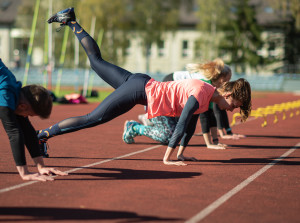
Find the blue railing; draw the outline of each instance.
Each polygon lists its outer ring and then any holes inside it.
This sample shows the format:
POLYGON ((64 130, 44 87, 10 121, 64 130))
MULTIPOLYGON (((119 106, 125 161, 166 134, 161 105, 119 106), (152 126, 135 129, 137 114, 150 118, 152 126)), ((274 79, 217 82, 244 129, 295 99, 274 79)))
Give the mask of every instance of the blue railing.
MULTIPOLYGON (((294 84, 294 88, 293 86, 292 89, 288 88, 292 91, 300 90, 300 74, 280 74, 265 76, 254 74, 256 75, 244 75, 234 74, 231 80, 235 80, 242 77, 248 80, 253 90, 268 91, 280 91, 286 89, 284 86, 287 80, 295 82, 299 82, 299 84, 294 84)), ((73 86, 77 88, 81 89, 84 83, 86 70, 84 69, 63 69, 61 82, 61 86, 73 86)), ((44 70, 36 68, 31 68, 28 75, 28 84, 43 84, 45 80, 48 82, 48 78, 43 75, 44 70)), ((89 70, 89 76, 91 79, 94 75, 93 82, 93 86, 98 87, 109 87, 109 85, 96 75, 94 71, 89 70)), ((24 69, 17 70, 12 70, 18 80, 22 81, 24 74, 24 69)), ((158 73, 150 73, 149 75, 160 82, 166 74, 158 73)), ((58 73, 58 69, 55 69, 52 73, 51 81, 53 86, 56 85, 58 73)))

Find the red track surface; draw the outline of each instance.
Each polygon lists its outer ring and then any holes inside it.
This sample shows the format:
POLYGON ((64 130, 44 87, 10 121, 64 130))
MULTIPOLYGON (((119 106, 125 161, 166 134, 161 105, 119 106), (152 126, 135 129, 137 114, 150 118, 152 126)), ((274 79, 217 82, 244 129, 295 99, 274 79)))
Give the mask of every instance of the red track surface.
MULTIPOLYGON (((188 220, 192 222, 300 222, 300 143, 300 116, 292 117, 273 125, 271 115, 267 127, 261 128, 262 119, 256 119, 233 127, 234 133, 247 134, 247 138, 239 140, 220 140, 231 146, 226 150, 206 150, 202 136, 194 136, 185 153, 186 156, 195 156, 200 162, 187 162, 189 166, 166 166, 161 162, 166 148, 145 137, 137 137, 136 144, 128 145, 122 141, 123 124, 126 119, 136 119, 137 115, 143 112, 143 106, 137 106, 132 111, 106 124, 74 133, 56 137, 50 140, 50 159, 45 159, 46 165, 56 167, 64 171, 70 171, 69 176, 56 178, 53 182, 35 182, 26 186, 26 182, 21 180, 15 168, 7 137, 1 125, 0 128, 0 164, 0 222, 142 222, 184 222, 188 220), (275 160, 288 151, 293 152, 281 160, 275 160), (297 144, 297 150, 290 150, 297 144)), ((67 117, 85 114, 95 108, 97 104, 87 105, 67 105, 55 106, 50 120, 31 119, 34 126, 38 129, 47 127, 67 117)), ((300 97, 286 93, 260 93, 255 96, 253 108, 300 99, 300 97)), ((31 170, 35 171, 31 159, 27 157, 31 170)))

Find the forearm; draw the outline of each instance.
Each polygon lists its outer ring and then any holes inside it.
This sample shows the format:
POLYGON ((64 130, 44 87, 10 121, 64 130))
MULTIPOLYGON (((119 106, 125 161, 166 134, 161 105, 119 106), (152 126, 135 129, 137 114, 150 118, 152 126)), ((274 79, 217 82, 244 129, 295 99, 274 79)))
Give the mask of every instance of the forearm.
POLYGON ((17 166, 22 166, 26 165, 25 153, 24 144, 21 128, 19 124, 15 114, 14 115, 14 111, 7 107, 1 107, 0 105, 0 118, 2 122, 4 129, 6 132, 8 136, 13 156, 15 162, 17 166))
POLYGON ((179 157, 179 156, 183 155, 184 152, 186 147, 184 146, 179 146, 178 152, 177 153, 177 157, 179 157))
POLYGON ((43 162, 43 158, 44 157, 41 156, 33 158, 33 160, 36 166, 39 171, 39 173, 41 169, 45 167, 44 160, 43 162))
POLYGON ((34 128, 28 118, 20 117, 22 116, 17 116, 18 123, 19 123, 23 133, 24 137, 24 142, 31 157, 33 158, 41 156, 40 151, 38 145, 38 141, 37 134, 34 128))
POLYGON ((188 144, 194 133, 195 132, 198 119, 199 115, 193 115, 188 125, 187 130, 183 137, 181 141, 181 146, 186 147, 188 144))
POLYGON ((174 149, 171 147, 167 147, 167 149, 164 156, 163 161, 164 164, 166 165, 170 165, 185 166, 186 164, 181 161, 172 161, 171 159, 172 153, 173 155, 174 149))
POLYGON ((16 166, 17 169, 21 178, 24 179, 25 179, 25 176, 29 174, 28 168, 27 165, 24 165, 20 166, 16 166))
POLYGON ((188 126, 190 126, 190 122, 193 117, 194 112, 199 108, 199 104, 195 97, 194 96, 190 96, 187 102, 184 107, 177 124, 174 132, 172 136, 168 146, 174 148, 175 148, 179 142, 182 138, 188 126))
POLYGON ((164 156, 163 161, 164 163, 170 161, 171 161, 171 156, 173 153, 175 149, 171 147, 167 147, 167 149, 164 156))

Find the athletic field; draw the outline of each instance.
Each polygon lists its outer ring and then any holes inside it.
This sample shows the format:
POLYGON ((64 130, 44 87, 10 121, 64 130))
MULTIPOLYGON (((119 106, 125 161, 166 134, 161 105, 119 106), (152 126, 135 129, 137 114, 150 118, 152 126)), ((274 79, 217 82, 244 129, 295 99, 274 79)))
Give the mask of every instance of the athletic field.
MULTIPOLYGON (((278 113, 278 122, 274 124, 274 115, 267 115, 267 127, 262 127, 263 117, 250 117, 246 123, 236 125, 232 127, 234 133, 245 134, 248 138, 237 140, 219 140, 230 146, 225 150, 212 150, 205 148, 203 136, 194 136, 184 154, 198 158, 199 162, 186 162, 188 166, 165 166, 161 160, 167 148, 145 137, 136 137, 136 144, 128 145, 122 141, 123 125, 125 120, 137 119, 137 115, 143 113, 143 106, 137 106, 130 112, 103 125, 50 139, 50 158, 44 160, 47 165, 68 172, 69 176, 55 178, 54 182, 26 182, 21 180, 15 166, 7 137, 1 124, 0 133, 0 222, 144 222, 206 222, 213 223, 236 222, 240 223, 277 222, 300 223, 300 115, 296 115, 296 109, 285 111, 286 119, 282 121, 283 113, 278 113)), ((45 128, 61 120, 72 116, 83 115, 93 110, 99 104, 88 104, 86 105, 60 105, 54 107, 51 118, 47 120, 31 119, 36 129, 45 128)), ((255 92, 253 102, 253 109, 286 102, 299 100, 300 96, 292 93, 277 93, 255 92)), ((26 156, 31 171, 35 171, 32 160, 26 156)), ((229 113, 230 120, 234 113, 229 113)), ((201 132, 199 125, 196 132, 201 132)))

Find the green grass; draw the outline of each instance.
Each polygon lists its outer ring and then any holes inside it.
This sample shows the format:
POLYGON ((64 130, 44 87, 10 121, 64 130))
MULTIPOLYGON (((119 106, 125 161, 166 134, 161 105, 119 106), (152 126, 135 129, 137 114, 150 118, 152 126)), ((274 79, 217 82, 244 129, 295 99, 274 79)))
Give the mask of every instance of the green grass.
MULTIPOLYGON (((106 88, 108 89, 101 89, 97 90, 98 92, 98 97, 88 97, 86 98, 89 104, 90 103, 98 103, 104 100, 107 96, 113 92, 113 89, 106 88)), ((65 95, 74 93, 78 93, 73 90, 69 89, 61 89, 58 95, 55 94, 56 97, 59 98, 63 97, 65 95)), ((54 102, 54 104, 58 105, 61 103, 54 102)))

